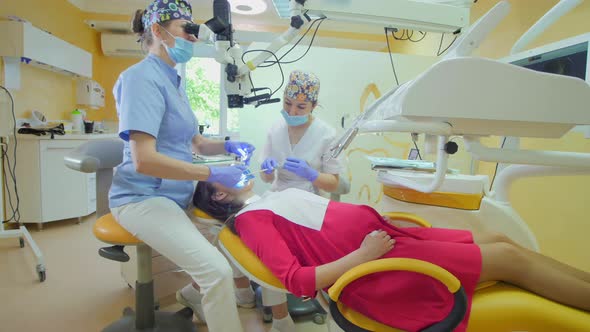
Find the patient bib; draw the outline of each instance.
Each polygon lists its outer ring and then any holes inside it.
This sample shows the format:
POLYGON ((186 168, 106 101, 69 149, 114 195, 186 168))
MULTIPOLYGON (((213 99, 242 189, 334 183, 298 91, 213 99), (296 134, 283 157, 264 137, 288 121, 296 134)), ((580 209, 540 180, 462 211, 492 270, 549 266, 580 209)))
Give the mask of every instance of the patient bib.
POLYGON ((238 212, 237 216, 249 211, 262 210, 269 210, 293 223, 312 229, 319 231, 321 229, 329 202, 329 200, 325 198, 297 188, 290 188, 283 191, 277 192, 269 192, 263 195, 262 198, 250 204, 238 212))

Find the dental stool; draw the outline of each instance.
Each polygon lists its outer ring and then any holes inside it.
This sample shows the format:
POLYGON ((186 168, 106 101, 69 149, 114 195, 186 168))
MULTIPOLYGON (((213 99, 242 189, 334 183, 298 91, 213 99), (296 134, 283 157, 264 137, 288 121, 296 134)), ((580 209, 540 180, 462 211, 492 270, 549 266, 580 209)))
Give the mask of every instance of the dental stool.
POLYGON ((97 183, 96 188, 97 208, 96 212, 97 218, 93 231, 98 239, 113 246, 99 249, 99 255, 105 258, 121 262, 127 262, 131 258, 123 251, 124 246, 135 246, 137 251, 137 278, 135 290, 136 313, 130 308, 123 309, 123 317, 106 327, 102 332, 131 332, 135 331, 154 332, 196 332, 196 328, 192 321, 193 313, 190 308, 185 308, 175 313, 156 311, 154 304, 154 289, 152 275, 152 251, 150 247, 142 242, 124 229, 114 218, 110 212, 108 205, 108 192, 112 182, 113 168, 122 162, 123 141, 118 139, 110 139, 108 140, 91 140, 81 145, 64 158, 65 165, 74 170, 86 173, 97 173, 97 183))

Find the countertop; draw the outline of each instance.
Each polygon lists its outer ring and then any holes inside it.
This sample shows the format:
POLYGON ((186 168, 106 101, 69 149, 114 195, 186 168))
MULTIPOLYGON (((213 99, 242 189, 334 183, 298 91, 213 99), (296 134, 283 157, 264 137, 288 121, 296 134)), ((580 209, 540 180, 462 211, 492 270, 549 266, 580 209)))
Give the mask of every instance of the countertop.
MULTIPOLYGON (((119 137, 117 133, 103 133, 83 134, 75 133, 77 134, 67 133, 64 135, 54 135, 54 140, 88 140, 105 139, 118 138, 119 137)), ((34 140, 50 140, 51 136, 50 134, 39 136, 34 135, 30 134, 17 134, 17 139, 34 140)))

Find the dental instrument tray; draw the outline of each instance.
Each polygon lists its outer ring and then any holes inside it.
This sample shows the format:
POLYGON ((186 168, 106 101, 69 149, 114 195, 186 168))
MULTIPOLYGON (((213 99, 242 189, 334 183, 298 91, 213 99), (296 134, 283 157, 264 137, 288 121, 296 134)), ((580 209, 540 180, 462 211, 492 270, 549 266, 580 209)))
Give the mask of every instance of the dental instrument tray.
MULTIPOLYGON (((409 160, 393 158, 385 157, 379 157, 367 156, 367 158, 371 163, 371 170, 381 170, 398 169, 418 171, 429 172, 436 172, 436 164, 433 162, 417 160, 409 160)), ((450 169, 446 172, 453 174, 459 173, 457 172, 459 171, 450 169)))

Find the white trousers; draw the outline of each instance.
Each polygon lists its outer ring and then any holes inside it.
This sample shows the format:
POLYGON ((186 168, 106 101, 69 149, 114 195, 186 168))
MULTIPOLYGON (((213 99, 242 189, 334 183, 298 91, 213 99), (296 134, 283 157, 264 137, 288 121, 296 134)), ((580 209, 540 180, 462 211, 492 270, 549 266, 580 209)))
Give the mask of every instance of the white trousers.
POLYGON ((202 304, 209 331, 216 332, 243 331, 238 314, 234 292, 232 268, 225 258, 199 231, 193 224, 189 215, 172 200, 162 197, 155 197, 136 203, 132 203, 119 207, 111 209, 113 216, 126 230, 163 255, 187 272, 200 287, 203 295, 202 304))

